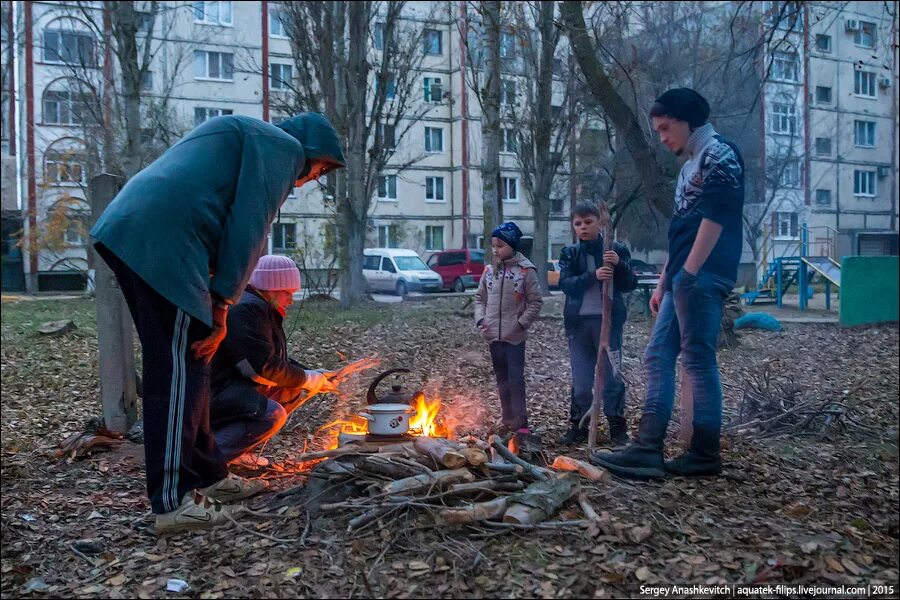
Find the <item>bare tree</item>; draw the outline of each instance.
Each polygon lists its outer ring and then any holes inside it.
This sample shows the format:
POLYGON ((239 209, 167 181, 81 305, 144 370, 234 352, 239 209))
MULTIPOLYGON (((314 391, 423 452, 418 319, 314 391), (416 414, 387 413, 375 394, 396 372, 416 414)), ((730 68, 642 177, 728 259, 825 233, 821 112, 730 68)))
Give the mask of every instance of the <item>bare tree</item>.
POLYGON ((487 262, 491 261, 491 231, 503 220, 502 197, 500 190, 500 124, 501 80, 500 46, 501 24, 501 2, 497 0, 486 0, 481 3, 481 14, 484 33, 485 51, 484 57, 483 84, 480 95, 482 108, 481 113, 482 157, 483 231, 484 246, 487 262))

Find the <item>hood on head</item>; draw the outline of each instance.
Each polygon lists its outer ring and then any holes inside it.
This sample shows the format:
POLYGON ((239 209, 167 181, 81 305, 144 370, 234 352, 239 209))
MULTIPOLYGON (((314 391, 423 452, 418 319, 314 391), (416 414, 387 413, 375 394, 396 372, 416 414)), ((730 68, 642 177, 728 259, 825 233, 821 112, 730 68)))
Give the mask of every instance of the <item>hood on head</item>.
POLYGON ((339 138, 337 132, 325 116, 320 113, 304 112, 287 119, 275 125, 299 141, 303 148, 307 161, 323 160, 341 167, 347 166, 342 152, 339 138))

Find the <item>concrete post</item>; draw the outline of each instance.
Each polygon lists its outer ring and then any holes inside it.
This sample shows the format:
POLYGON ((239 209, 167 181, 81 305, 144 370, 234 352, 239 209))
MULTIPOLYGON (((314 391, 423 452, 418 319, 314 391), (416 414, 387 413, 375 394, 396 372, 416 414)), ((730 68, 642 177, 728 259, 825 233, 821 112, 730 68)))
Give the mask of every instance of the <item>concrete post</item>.
MULTIPOLYGON (((125 432, 137 421, 135 368, 132 322, 128 307, 113 273, 102 258, 94 257, 95 281, 101 398, 105 425, 110 431, 125 432)), ((122 177, 104 173, 93 178, 90 183, 91 220, 92 226, 121 188, 123 181, 122 177)), ((92 245, 89 252, 94 252, 92 245)))

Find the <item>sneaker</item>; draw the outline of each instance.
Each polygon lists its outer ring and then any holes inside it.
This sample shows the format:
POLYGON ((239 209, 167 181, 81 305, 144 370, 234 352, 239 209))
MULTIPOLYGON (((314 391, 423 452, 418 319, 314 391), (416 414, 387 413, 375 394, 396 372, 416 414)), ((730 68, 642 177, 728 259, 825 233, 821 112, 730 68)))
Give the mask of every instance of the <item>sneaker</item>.
POLYGON ((229 464, 249 469, 256 469, 268 467, 270 463, 268 459, 262 456, 251 453, 245 453, 234 459, 229 464))
POLYGON ((208 529, 229 523, 231 512, 229 508, 217 502, 192 491, 185 494, 179 507, 173 511, 155 516, 155 531, 157 535, 176 533, 182 531, 208 529))
POLYGON ((227 477, 212 485, 199 490, 202 495, 207 496, 212 499, 224 503, 232 503, 253 496, 268 487, 268 482, 258 479, 246 479, 230 473, 227 477))
POLYGON ((582 443, 588 439, 588 432, 587 428, 579 428, 573 425, 559 441, 559 445, 572 445, 582 443))

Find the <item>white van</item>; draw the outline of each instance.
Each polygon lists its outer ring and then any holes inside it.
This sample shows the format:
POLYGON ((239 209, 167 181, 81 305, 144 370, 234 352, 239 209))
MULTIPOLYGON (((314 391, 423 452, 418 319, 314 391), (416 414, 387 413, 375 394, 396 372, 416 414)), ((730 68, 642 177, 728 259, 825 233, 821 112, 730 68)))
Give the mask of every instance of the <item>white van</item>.
POLYGON ((391 292, 404 296, 410 291, 439 291, 443 285, 440 275, 428 267, 416 252, 408 249, 388 248, 364 249, 363 273, 367 284, 367 288, 372 291, 391 292))

